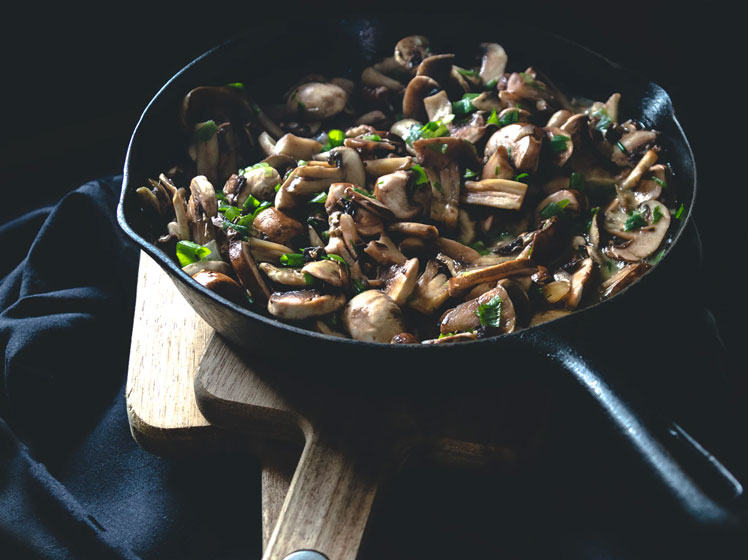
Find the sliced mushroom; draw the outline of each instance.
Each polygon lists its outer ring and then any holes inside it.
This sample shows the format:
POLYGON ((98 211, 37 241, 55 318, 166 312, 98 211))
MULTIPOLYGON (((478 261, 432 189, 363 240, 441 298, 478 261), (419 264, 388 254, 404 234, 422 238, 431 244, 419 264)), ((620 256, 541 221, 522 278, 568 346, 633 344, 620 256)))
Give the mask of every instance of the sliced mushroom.
POLYGON ((494 43, 484 43, 480 45, 484 48, 484 53, 481 62, 481 66, 479 74, 484 85, 498 82, 504 74, 508 58, 507 54, 501 45, 494 43))
POLYGON ((516 326, 516 316, 511 299, 503 286, 498 286, 484 293, 477 298, 460 304, 456 307, 445 312, 440 319, 440 332, 444 334, 457 331, 471 331, 483 326, 479 313, 480 308, 497 298, 501 300, 499 304, 500 308, 499 322, 498 333, 510 333, 514 331, 516 326))
POLYGON ((303 236, 305 231, 304 227, 302 223, 279 210, 271 206, 260 212, 256 215, 252 226, 258 231, 264 234, 268 240, 285 245, 290 243, 294 239, 303 236))
POLYGON ((632 284, 646 272, 651 266, 643 261, 641 262, 628 264, 621 268, 618 272, 602 283, 601 288, 601 296, 605 298, 613 296, 632 284))
POLYGON ((622 167, 631 167, 632 164, 630 160, 633 155, 655 142, 658 134, 654 131, 644 130, 635 130, 624 134, 619 141, 617 147, 612 150, 611 157, 612 162, 622 167), (619 149, 622 145, 623 149, 619 149))
POLYGON ((344 283, 344 273, 340 263, 334 260, 323 260, 319 261, 312 261, 305 264, 302 268, 302 272, 306 273, 334 287, 343 287, 344 283))
POLYGON ((430 77, 438 83, 446 85, 449 80, 455 56, 452 54, 431 55, 424 59, 419 65, 417 69, 416 75, 430 77))
POLYGON ((490 157, 484 166, 481 177, 483 179, 500 179, 513 180, 517 173, 512 166, 507 152, 505 146, 499 146, 496 150, 490 157))
POLYGON ((452 105, 447 95, 446 91, 442 90, 435 94, 424 98, 423 102, 429 121, 438 121, 446 118, 453 114, 452 105))
POLYGON ((384 292, 389 296, 400 306, 404 305, 407 300, 414 291, 418 277, 419 267, 419 262, 417 258, 413 258, 400 265, 393 265, 388 272, 385 282, 384 292))
POLYGON ((298 86, 289 95, 287 103, 287 109, 290 114, 297 114, 307 121, 322 121, 340 113, 344 108, 348 99, 348 92, 338 85, 332 83, 308 82, 298 86))
POLYGON ((510 210, 520 210, 528 187, 526 183, 504 179, 484 179, 480 181, 465 181, 464 189, 461 197, 461 201, 467 204, 477 205, 510 210))
MULTIPOLYGON (((235 204, 240 206, 246 201, 250 194, 259 200, 268 201, 273 200, 275 193, 275 186, 281 183, 281 176, 275 168, 269 166, 265 167, 264 166, 253 169, 246 170, 242 175, 245 181, 234 197, 235 204)), ((224 186, 224 193, 226 193, 226 186, 224 186)))
POLYGON ((521 258, 495 265, 467 270, 456 276, 449 279, 449 295, 455 296, 480 283, 497 281, 503 278, 514 276, 533 275, 537 270, 537 266, 532 260, 525 258, 521 258))
POLYGON ((368 243, 364 249, 364 252, 377 262, 384 265, 391 265, 395 264, 400 265, 405 263, 407 259, 394 244, 389 237, 382 233, 379 240, 373 240, 368 243))
POLYGON ((505 147, 514 166, 519 171, 533 173, 537 170, 542 144, 540 139, 535 136, 539 130, 536 126, 528 123, 517 123, 507 125, 499 129, 489 138, 484 151, 484 157, 488 159, 501 146, 505 147))
POLYGON ((266 262, 261 262, 258 266, 261 271, 267 275, 272 282, 286 286, 297 287, 305 287, 311 283, 306 275, 301 270, 293 268, 280 268, 266 262))
POLYGON ((666 179, 666 174, 667 168, 661 164, 656 164, 651 167, 645 177, 643 177, 633 191, 633 193, 636 203, 639 204, 648 200, 658 199, 662 193, 663 185, 667 186, 666 179))
POLYGON ((187 211, 186 190, 183 188, 178 188, 174 194, 172 201, 175 214, 176 223, 177 227, 173 230, 179 240, 191 240, 191 230, 189 220, 187 216, 187 211))
POLYGON ((479 252, 464 244, 448 238, 440 237, 435 240, 434 245, 436 250, 452 258, 464 263, 472 263, 478 260, 481 256, 479 252))
POLYGON ((248 242, 251 248, 252 254, 256 261, 279 263, 282 255, 295 252, 292 248, 281 244, 265 240, 262 240, 254 237, 250 237, 248 242))
POLYGON ((418 238, 431 240, 436 239, 439 235, 439 231, 435 226, 431 225, 414 222, 395 222, 387 226, 387 231, 418 238))
POLYGON ((380 86, 396 92, 403 90, 405 86, 397 80, 389 77, 374 67, 366 67, 361 74, 361 82, 366 85, 375 88, 380 86))
POLYGON ((260 300, 267 300, 271 293, 264 280, 257 266, 251 251, 249 242, 233 239, 229 245, 229 257, 232 267, 242 286, 250 292, 253 298, 260 300))
POLYGON ((562 189, 551 194, 542 200, 537 206, 535 212, 535 223, 538 224, 547 217, 542 214, 548 211, 549 207, 552 203, 563 215, 572 216, 578 216, 584 209, 584 202, 579 191, 571 189, 562 189))
POLYGON ((214 188, 205 176, 200 175, 193 178, 190 184, 191 195, 187 204, 186 213, 189 223, 191 233, 190 238, 197 243, 203 245, 215 238, 215 228, 211 219, 217 216, 217 200, 214 188))
POLYGON ((551 309, 543 311, 537 313, 533 316, 528 324, 528 327, 532 327, 547 322, 569 315, 571 312, 566 310, 560 309, 551 309))
POLYGON ((437 92, 440 88, 439 84, 434 80, 426 76, 416 76, 410 80, 405 91, 402 108, 404 117, 423 121, 427 118, 427 114, 424 104, 424 99, 432 94, 437 92))
POLYGON ((375 290, 367 290, 355 296, 346 304, 342 314, 342 321, 347 331, 352 338, 360 341, 389 343, 395 335, 406 331, 401 309, 397 303, 385 293, 375 290))
POLYGON ((344 294, 322 294, 313 290, 293 290, 295 291, 275 292, 269 297, 267 309, 271 315, 288 320, 301 320, 330 314, 342 308, 346 302, 344 294))
POLYGON ((574 144, 570 134, 560 128, 546 127, 546 135, 549 141, 549 146, 551 146, 551 161, 558 167, 562 167, 571 157, 573 152, 574 144))
POLYGON ((394 52, 394 60, 404 68, 411 72, 419 66, 424 59, 428 56, 429 46, 429 41, 425 36, 419 35, 412 35, 402 39, 396 44, 394 52))
POLYGON ((594 267, 594 261, 590 258, 585 258, 580 264, 577 270, 572 274, 571 278, 570 289, 564 299, 566 306, 570 309, 576 309, 579 305, 585 290, 589 283, 594 267))
POLYGON ((396 218, 401 219, 412 219, 422 213, 423 207, 411 201, 408 196, 407 186, 410 180, 410 174, 404 171, 396 171, 378 178, 374 190, 374 194, 377 199, 389 209, 396 218))
POLYGON ((447 276, 439 272, 439 263, 435 260, 429 260, 422 274, 418 277, 415 288, 411 296, 407 301, 406 305, 411 308, 426 315, 431 315, 446 302, 449 297, 447 276))
POLYGON ((406 157, 390 157, 372 160, 366 160, 363 163, 367 176, 378 178, 382 177, 400 170, 405 171, 411 169, 413 162, 412 157, 408 156, 406 157))
POLYGON ((277 141, 273 149, 273 154, 282 154, 290 156, 296 159, 307 160, 311 159, 322 150, 322 144, 313 139, 300 137, 290 133, 289 132, 277 141))
POLYGON ((245 306, 247 302, 246 293, 244 289, 235 281, 225 274, 217 271, 204 269, 192 275, 192 278, 200 284, 224 298, 241 306, 245 306))
POLYGON ((637 211, 649 224, 632 231, 629 240, 621 245, 606 248, 605 253, 614 259, 630 262, 635 262, 647 257, 656 251, 662 243, 668 230, 671 220, 669 211, 665 205, 655 200, 649 200, 640 205, 637 211))

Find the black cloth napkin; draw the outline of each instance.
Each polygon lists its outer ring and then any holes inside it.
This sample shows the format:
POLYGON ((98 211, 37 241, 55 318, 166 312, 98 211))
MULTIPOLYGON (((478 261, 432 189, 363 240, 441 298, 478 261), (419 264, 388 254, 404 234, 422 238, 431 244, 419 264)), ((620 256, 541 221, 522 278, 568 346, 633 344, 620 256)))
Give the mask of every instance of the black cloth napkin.
POLYGON ((137 249, 124 237, 115 220, 115 208, 121 185, 121 176, 92 181, 65 196, 56 206, 40 208, 0 227, 0 243, 5 256, 0 262, 0 347, 3 351, 0 385, 0 557, 4 560, 26 559, 249 558, 260 556, 259 467, 252 457, 236 454, 171 461, 155 457, 140 449, 130 435, 125 406, 124 387, 132 324, 137 268, 137 249))

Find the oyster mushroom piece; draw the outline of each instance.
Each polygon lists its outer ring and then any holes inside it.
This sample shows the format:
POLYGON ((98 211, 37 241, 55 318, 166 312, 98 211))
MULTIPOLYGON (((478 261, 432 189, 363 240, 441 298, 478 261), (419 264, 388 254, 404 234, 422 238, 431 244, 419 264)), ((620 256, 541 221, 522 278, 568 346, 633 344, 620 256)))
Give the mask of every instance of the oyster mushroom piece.
POLYGON ((423 210, 421 206, 412 202, 408 197, 407 186, 410 180, 410 174, 405 171, 395 171, 395 172, 379 177, 376 182, 374 190, 375 197, 390 210, 395 217, 401 220, 409 220, 414 218, 420 214, 423 210))
POLYGON ((385 287, 383 291, 395 301, 400 306, 404 305, 408 298, 414 291, 418 277, 419 267, 419 262, 417 258, 413 258, 400 265, 395 265, 391 267, 385 280, 385 287))
POLYGON ((403 98, 402 110, 405 117, 423 121, 427 118, 427 114, 424 103, 425 98, 437 92, 440 88, 439 83, 432 79, 426 76, 416 76, 410 80, 405 91, 403 98))
POLYGON ((516 325, 516 315, 511 298, 503 286, 497 285, 496 287, 469 301, 463 303, 445 312, 440 319, 440 333, 445 334, 457 331, 470 331, 482 326, 491 326, 498 329, 500 333, 509 333, 514 332, 516 325), (500 308, 500 313, 497 318, 498 326, 485 323, 485 318, 482 322, 479 314, 481 307, 487 305, 498 297, 501 302, 497 302, 500 308))
POLYGON ((265 235, 268 240, 281 244, 288 244, 295 238, 303 236, 305 232, 304 226, 297 220, 287 215, 276 208, 271 206, 263 210, 256 215, 253 224, 254 228, 265 235))
POLYGON ((624 134, 618 143, 626 150, 621 150, 619 146, 612 150, 611 157, 612 162, 621 167, 632 167, 630 156, 645 148, 648 145, 654 143, 658 135, 657 131, 641 130, 634 130, 624 134))
POLYGON ((406 36, 397 43, 394 50, 394 59, 402 67, 411 72, 420 65, 423 60, 428 56, 429 50, 429 41, 425 36, 419 35, 406 36))
POLYGON ((247 304, 246 292, 238 283, 228 276, 220 272, 208 270, 202 270, 192 275, 192 278, 200 284, 224 298, 243 307, 247 304))
POLYGON ((242 286, 250 292, 253 298, 260 300, 267 300, 271 293, 264 280, 257 266, 251 251, 249 242, 233 239, 229 245, 229 259, 236 275, 242 286))
POLYGON ((488 159, 500 146, 504 146, 515 168, 519 171, 533 173, 537 170, 542 146, 542 130, 530 123, 513 123, 505 126, 496 131, 489 139, 484 150, 484 157, 488 159))
POLYGON ((475 285, 486 282, 493 282, 505 278, 513 276, 529 276, 537 272, 538 268, 536 264, 531 260, 527 258, 518 258, 511 261, 489 266, 469 269, 449 279, 449 294, 452 296, 457 296, 475 285))
POLYGON ((202 260, 190 264, 182 268, 183 271, 190 276, 193 276, 201 271, 206 271, 219 272, 229 277, 233 272, 232 267, 222 260, 202 260))
POLYGON ((478 260, 481 256, 479 252, 464 244, 448 238, 440 237, 435 240, 434 245, 436 250, 451 258, 464 263, 472 263, 478 260))
POLYGON ((406 331, 401 308, 391 297, 384 293, 376 290, 367 290, 353 297, 345 306, 342 313, 342 321, 347 331, 352 338, 358 341, 388 343, 398 334, 406 331))
POLYGON ((310 284, 307 277, 301 270, 292 268, 280 268, 266 262, 261 262, 258 266, 261 271, 268 276, 272 282, 286 286, 297 287, 304 287, 310 284))
POLYGON ((307 121, 321 121, 337 115, 344 109, 348 98, 348 92, 338 85, 332 83, 308 82, 297 86, 289 95, 286 106, 289 114, 297 114, 307 121))
POLYGON ((311 317, 317 317, 329 314, 339 310, 346 304, 346 297, 342 294, 322 294, 314 290, 295 290, 284 292, 275 292, 269 297, 267 308, 269 313, 276 317, 287 320, 302 320, 311 317))
POLYGON ((186 190, 183 188, 178 188, 174 194, 172 201, 175 214, 176 224, 174 231, 179 240, 191 240, 191 232, 190 223, 187 214, 186 190))
POLYGON ((283 254, 294 253, 293 249, 287 246, 277 243, 252 237, 250 237, 248 243, 250 244, 252 255, 257 261, 278 263, 280 262, 280 258, 283 254))
POLYGON ((663 242, 671 221, 670 214, 666 206, 658 201, 650 200, 641 204, 637 211, 640 216, 644 217, 648 224, 633 231, 628 241, 621 245, 608 247, 604 250, 607 255, 618 260, 633 262, 639 261, 649 256, 657 250, 663 242))
POLYGON ((439 224, 444 225, 446 230, 453 230, 457 227, 461 180, 458 162, 462 162, 469 168, 477 169, 480 164, 473 143, 457 138, 439 138, 421 139, 414 142, 413 145, 429 180, 432 185, 430 215, 431 219, 439 224))
POLYGON ((503 77, 508 59, 507 53, 501 45, 494 43, 484 43, 480 45, 484 49, 479 75, 484 85, 488 85, 492 83, 496 83, 503 77))
POLYGON ((643 261, 626 265, 615 274, 601 284, 601 297, 605 298, 613 296, 632 284, 652 267, 643 261))
POLYGON ((439 263, 435 260, 429 260, 423 272, 418 278, 412 296, 406 301, 406 306, 426 315, 431 315, 446 302, 449 297, 447 276, 439 271, 439 263))
POLYGON ((580 303, 585 290, 589 283, 594 267, 594 261, 590 258, 585 258, 580 264, 577 270, 571 276, 570 288, 564 299, 567 308, 572 309, 576 309, 580 303))
POLYGON ((504 179, 484 179, 480 181, 465 181, 464 189, 461 197, 461 201, 467 204, 477 205, 510 210, 520 210, 528 187, 526 183, 504 179))

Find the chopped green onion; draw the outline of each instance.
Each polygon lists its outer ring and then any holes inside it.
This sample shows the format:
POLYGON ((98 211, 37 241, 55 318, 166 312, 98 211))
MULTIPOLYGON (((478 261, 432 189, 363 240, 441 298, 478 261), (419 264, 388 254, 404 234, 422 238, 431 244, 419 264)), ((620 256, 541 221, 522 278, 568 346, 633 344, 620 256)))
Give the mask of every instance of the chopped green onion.
POLYGON ((207 121, 197 125, 194 132, 194 136, 196 140, 204 142, 210 140, 214 136, 218 129, 218 125, 212 120, 207 121))
POLYGON ((616 144, 619 149, 624 153, 627 154, 628 152, 623 144, 619 141, 616 144))
POLYGON ((655 206, 653 210, 652 218, 653 220, 653 224, 657 223, 663 216, 659 206, 655 206))
POLYGON ((275 185, 274 190, 276 193, 280 190, 281 186, 281 184, 279 183, 275 185))
POLYGON ((646 220, 640 212, 635 212, 633 211, 629 213, 624 225, 624 231, 630 231, 644 227, 648 225, 646 220))
POLYGON ((268 201, 264 201, 260 203, 260 204, 254 211, 252 214, 252 221, 254 221, 254 219, 259 213, 268 208, 272 206, 272 203, 268 201))
POLYGON ((479 72, 475 70, 462 69, 462 68, 455 67, 456 70, 462 75, 468 77, 477 77, 479 76, 479 72))
POLYGON ((382 139, 379 135, 375 134, 368 134, 361 137, 363 138, 361 139, 371 141, 378 142, 382 141, 382 139))
POLYGON ((563 199, 557 203, 555 202, 550 203, 541 210, 539 214, 543 219, 547 219, 562 214, 564 210, 569 203, 569 199, 563 199))
POLYGON ((488 119, 487 118, 486 124, 494 124, 498 126, 502 126, 497 116, 496 109, 497 108, 493 108, 491 114, 488 119))
POLYGON ((413 164, 411 168, 415 173, 416 177, 416 185, 427 183, 428 179, 424 169, 421 165, 417 164, 413 164))
POLYGON ((328 194, 326 191, 324 191, 319 193, 313 198, 309 201, 310 204, 315 203, 323 204, 326 202, 328 194))
POLYGON ((223 190, 217 190, 215 192, 217 200, 223 202, 227 201, 227 198, 223 190))
POLYGON ((475 312, 479 319, 482 326, 500 327, 502 301, 501 297, 497 295, 492 298, 491 300, 484 304, 479 305, 478 310, 475 312))
POLYGON ((550 141, 550 146, 551 150, 555 153, 559 153, 564 152, 567 148, 567 143, 570 139, 570 137, 561 134, 557 134, 552 137, 550 141))
POLYGON ((667 187, 667 183, 663 180, 657 177, 652 177, 651 179, 658 184, 661 188, 666 189, 667 187))
POLYGON ((515 108, 511 110, 504 113, 504 114, 498 121, 499 126, 502 127, 506 126, 510 124, 517 123, 519 119, 519 110, 515 108))
POLYGON ((490 253, 490 250, 488 249, 483 241, 478 241, 469 246, 482 255, 486 255, 490 253))
POLYGON ((358 193, 370 198, 375 198, 373 194, 369 193, 369 192, 364 190, 357 187, 353 187, 353 190, 358 193))
POLYGON ((434 182, 433 185, 439 192, 443 194, 443 188, 441 184, 437 181, 438 182, 434 182))
POLYGON ((526 173, 521 173, 516 176, 514 180, 518 182, 522 182, 522 179, 529 177, 529 173, 528 173, 524 172, 526 173))
POLYGON ((675 212, 673 217, 678 220, 680 220, 681 219, 684 212, 684 203, 681 203, 681 204, 677 211, 675 212))
POLYGON ((464 176, 465 179, 469 179, 477 176, 477 173, 469 169, 466 169, 464 176))
POLYGON ((488 82, 483 86, 484 91, 488 91, 493 89, 496 88, 498 81, 497 79, 493 79, 488 82))
POLYGON ((441 143, 435 143, 433 144, 429 144, 428 147, 431 150, 438 153, 445 154, 448 148, 447 144, 441 143))
POLYGON ((355 294, 359 294, 367 289, 365 284, 361 282, 354 278, 351 279, 353 287, 353 290, 355 294))
POLYGON ((347 267, 349 267, 348 263, 340 256, 336 254, 328 254, 322 259, 329 260, 334 260, 347 267))
POLYGON ((254 221, 255 214, 253 212, 252 214, 248 214, 239 219, 235 224, 247 228, 251 227, 254 221))
POLYGON ((585 182, 585 178, 583 174, 577 172, 573 172, 570 177, 569 187, 575 189, 583 189, 585 182))
POLYGON ((242 206, 244 210, 252 210, 256 208, 260 205, 260 201, 252 195, 250 194, 243 204, 242 206))
POLYGON ((240 233, 244 235, 248 235, 249 231, 247 227, 227 221, 223 221, 222 227, 225 232, 230 228, 235 230, 240 233))
POLYGON ((520 71, 519 75, 522 77, 526 84, 537 89, 544 90, 545 86, 541 83, 536 81, 531 75, 520 71))
POLYGON ((445 124, 441 121, 430 121, 422 126, 414 125, 410 127, 404 138, 407 144, 412 146, 413 142, 421 138, 432 138, 449 136, 449 131, 445 124))
POLYGON ((452 103, 452 109, 454 114, 459 116, 466 115, 476 110, 472 103, 470 99, 464 98, 460 100, 452 103))
POLYGON ((306 285, 312 285, 316 282, 315 278, 311 274, 304 272, 304 277, 306 285))
POLYGON ((236 89, 243 90, 244 88, 244 84, 240 82, 232 82, 234 83, 229 83, 225 85, 228 87, 230 87, 236 89))
POLYGON ((605 134, 607 130, 613 122, 609 116, 605 108, 601 108, 590 115, 593 117, 598 117, 599 119, 598 123, 595 126, 596 129, 602 133, 605 134))
POLYGON ((331 148, 337 147, 343 145, 346 136, 343 130, 337 129, 333 129, 328 132, 328 142, 331 148))
POLYGON ((229 206, 229 207, 225 209, 224 214, 225 219, 233 222, 241 213, 241 209, 233 206, 229 206))
POLYGON ((662 258, 664 255, 666 250, 663 248, 654 255, 647 260, 647 261, 650 265, 654 265, 658 263, 662 258))
POLYGON ((211 254, 211 250, 208 248, 191 241, 179 241, 176 245, 176 255, 182 267, 201 260, 211 254))
MULTIPOLYGON (((260 162, 250 166, 238 170, 238 175, 243 175, 252 170, 260 168, 266 168, 266 172, 267 174, 267 169, 272 167, 266 162, 260 162)), ((272 174, 272 170, 270 173, 272 174)))
POLYGON ((303 266, 304 262, 305 262, 304 255, 300 253, 281 254, 280 260, 280 264, 287 267, 297 268, 303 266))

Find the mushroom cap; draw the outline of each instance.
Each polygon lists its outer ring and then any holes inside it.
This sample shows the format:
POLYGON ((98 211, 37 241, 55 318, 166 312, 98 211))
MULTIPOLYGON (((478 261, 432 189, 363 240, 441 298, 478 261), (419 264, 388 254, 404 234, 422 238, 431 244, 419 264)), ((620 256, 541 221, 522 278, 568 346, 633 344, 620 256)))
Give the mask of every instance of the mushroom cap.
POLYGON ((293 239, 304 235, 305 229, 303 224, 274 207, 270 206, 257 214, 253 223, 253 227, 267 236, 270 241, 286 245, 290 243, 293 239))
POLYGON ((424 121, 428 118, 424 104, 424 99, 433 93, 436 93, 440 88, 439 83, 427 76, 415 76, 408 84, 403 99, 403 114, 406 118, 410 118, 422 121, 424 121))
POLYGON ((192 278, 208 289, 229 300, 243 307, 247 303, 246 292, 238 283, 228 276, 218 271, 204 269, 192 275, 192 278))
POLYGON ((481 66, 479 74, 483 84, 488 84, 493 81, 498 81, 504 74, 508 58, 507 54, 502 46, 496 43, 482 43, 484 53, 482 57, 481 66))
POLYGON ((431 78, 440 84, 446 85, 449 79, 455 54, 440 54, 427 57, 420 64, 417 69, 416 76, 426 76, 431 78))
POLYGON ((428 56, 429 44, 429 40, 425 36, 419 35, 413 35, 402 38, 396 45, 394 51, 394 59, 403 67, 410 71, 419 66, 423 60, 428 56))
POLYGON ((394 300, 384 293, 376 290, 367 290, 355 296, 348 302, 343 310, 342 316, 343 324, 351 337, 359 341, 388 343, 398 334, 406 331, 404 324, 402 312, 399 306, 394 300))
POLYGON ((407 186, 410 179, 410 174, 405 171, 394 171, 396 172, 379 177, 376 182, 374 192, 376 199, 389 208, 396 218, 408 220, 414 218, 424 210, 420 205, 414 204, 408 199, 407 186))
POLYGON ((316 317, 332 313, 342 308, 345 304, 346 299, 343 294, 322 294, 314 290, 294 290, 285 292, 276 292, 271 295, 268 301, 268 312, 276 317, 289 320, 301 320, 311 317, 316 317))
POLYGON ((606 253, 610 256, 619 260, 631 262, 639 261, 649 256, 659 248, 669 228, 671 219, 670 214, 666 206, 657 200, 647 200, 638 207, 638 211, 647 216, 648 225, 627 233, 634 233, 623 245, 606 248, 606 253), (656 208, 659 213, 659 218, 655 223, 653 217, 656 208))
POLYGON ((313 82, 308 82, 298 86, 289 95, 287 103, 287 109, 290 114, 299 114, 305 121, 319 121, 327 119, 339 113, 344 109, 348 99, 348 92, 340 86, 333 83, 313 82))
POLYGON ((228 86, 201 86, 191 90, 184 98, 180 110, 180 116, 185 130, 192 131, 195 124, 211 120, 217 123, 221 123, 229 121, 243 126, 250 118, 252 112, 246 97, 241 91, 236 88, 228 86))

